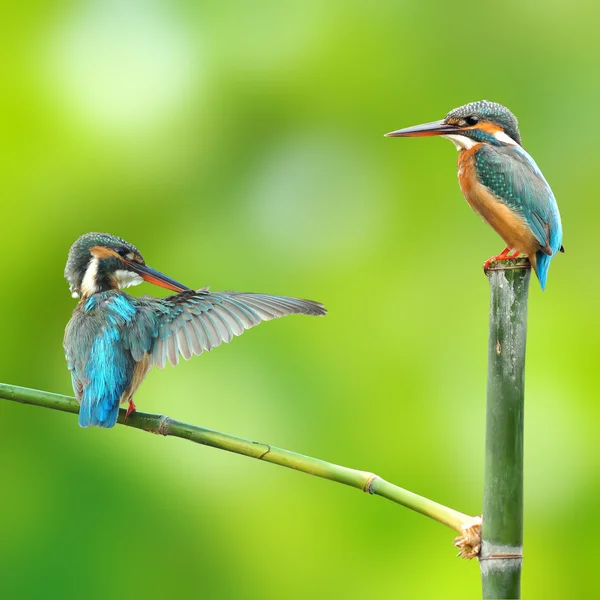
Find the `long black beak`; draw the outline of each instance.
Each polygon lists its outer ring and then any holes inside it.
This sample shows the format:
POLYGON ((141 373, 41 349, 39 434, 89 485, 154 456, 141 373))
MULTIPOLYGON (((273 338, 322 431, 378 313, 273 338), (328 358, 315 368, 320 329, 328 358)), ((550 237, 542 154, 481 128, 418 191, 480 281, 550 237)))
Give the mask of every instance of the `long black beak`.
POLYGON ((459 127, 445 123, 442 119, 438 121, 432 122, 406 128, 395 131, 385 134, 385 137, 417 137, 443 135, 454 134, 458 133, 462 130, 459 127))
POLYGON ((152 284, 177 292, 190 291, 190 288, 187 287, 146 265, 133 261, 123 261, 135 272, 146 281, 152 284))

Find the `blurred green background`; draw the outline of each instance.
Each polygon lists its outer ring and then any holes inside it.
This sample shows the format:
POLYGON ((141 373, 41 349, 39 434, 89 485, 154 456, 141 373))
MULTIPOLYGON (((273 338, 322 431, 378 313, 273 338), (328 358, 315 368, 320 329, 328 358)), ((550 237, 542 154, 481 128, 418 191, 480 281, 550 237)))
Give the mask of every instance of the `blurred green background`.
MULTIPOLYGON (((107 231, 137 244, 150 265, 191 286, 296 295, 324 301, 331 313, 324 319, 291 318, 265 324, 215 352, 150 375, 135 398, 139 408, 377 473, 393 482, 473 515, 481 512, 489 287, 480 269, 484 259, 502 249, 502 241, 468 209, 456 182, 456 151, 448 141, 384 139, 386 131, 440 118, 457 105, 484 98, 504 103, 519 116, 524 143, 552 185, 561 208, 567 253, 553 261, 545 294, 532 282, 527 373, 524 596, 531 599, 597 596, 600 588, 595 572, 598 558, 598 365, 600 284, 591 272, 600 216, 597 186, 598 7, 589 2, 507 2, 503 3, 262 1, 258 2, 109 1, 4 4, 1 16, 1 199, 0 270, 3 282, 0 357, 0 381, 72 394, 60 341, 74 305, 62 273, 70 244, 85 231, 107 231)), ((128 430, 81 430, 73 416, 0 401, 2 483, 0 497, 0 578, 3 598, 155 598, 183 596, 215 598, 479 598, 479 565, 457 560, 450 530, 398 506, 342 486, 222 452, 128 430)), ((132 293, 161 293, 146 284, 132 293)))

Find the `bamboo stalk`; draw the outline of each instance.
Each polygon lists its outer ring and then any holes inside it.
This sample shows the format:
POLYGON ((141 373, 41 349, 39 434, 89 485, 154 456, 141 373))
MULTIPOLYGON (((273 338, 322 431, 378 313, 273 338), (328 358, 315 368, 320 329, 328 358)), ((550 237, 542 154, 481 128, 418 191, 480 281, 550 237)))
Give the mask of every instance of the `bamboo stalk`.
MULTIPOLYGON (((119 424, 157 434, 182 438, 197 443, 228 451, 293 469, 356 488, 373 495, 381 496, 437 521, 455 530, 463 535, 477 519, 464 514, 395 485, 372 473, 349 468, 265 444, 252 441, 178 421, 166 416, 146 413, 136 411, 125 421, 125 410, 121 408, 118 421, 119 424)), ((79 405, 75 398, 38 390, 0 383, 0 398, 71 413, 79 413, 79 405)))
POLYGON ((526 258, 494 263, 488 272, 491 291, 489 338, 484 487, 482 536, 480 563, 484 599, 520 599, 520 582, 522 562, 523 527, 523 440, 524 378, 527 320, 527 305, 531 268, 526 258))

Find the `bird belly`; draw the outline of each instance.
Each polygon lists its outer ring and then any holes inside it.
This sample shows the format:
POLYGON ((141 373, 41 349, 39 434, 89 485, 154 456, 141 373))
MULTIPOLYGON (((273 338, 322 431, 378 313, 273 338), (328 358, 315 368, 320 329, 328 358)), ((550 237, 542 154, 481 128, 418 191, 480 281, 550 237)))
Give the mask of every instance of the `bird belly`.
POLYGON ((480 183, 477 179, 473 162, 469 160, 459 162, 459 183, 465 199, 474 211, 499 234, 509 248, 516 250, 535 259, 535 253, 540 247, 539 242, 523 218, 495 196, 489 189, 480 183))

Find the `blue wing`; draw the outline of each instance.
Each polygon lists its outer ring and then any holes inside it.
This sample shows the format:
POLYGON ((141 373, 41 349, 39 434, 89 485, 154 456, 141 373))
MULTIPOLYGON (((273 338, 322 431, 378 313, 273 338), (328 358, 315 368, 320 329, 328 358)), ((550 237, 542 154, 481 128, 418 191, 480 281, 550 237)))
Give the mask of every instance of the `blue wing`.
POLYGON ((326 311, 320 303, 293 298, 250 293, 228 292, 210 292, 205 288, 197 291, 185 292, 162 299, 140 298, 136 304, 137 309, 136 326, 129 329, 128 337, 124 342, 135 361, 141 361, 146 354, 151 355, 153 363, 160 369, 165 367, 167 360, 174 366, 178 364, 180 354, 186 361, 193 355, 199 355, 214 348, 262 322, 292 314, 303 314, 315 316, 325 315, 326 311))
POLYGON ((122 396, 130 388, 136 363, 121 342, 124 332, 135 316, 136 312, 133 303, 119 295, 109 293, 99 298, 94 297, 77 309, 66 329, 64 343, 67 362, 71 373, 74 392, 80 404, 79 423, 82 427, 96 426, 108 428, 115 425, 122 396))
POLYGON ((479 181, 512 210, 523 217, 541 246, 536 255, 537 262, 536 269, 543 289, 545 283, 550 260, 562 247, 562 226, 558 207, 552 190, 532 157, 521 147, 516 145, 496 146, 484 144, 476 154, 476 170, 479 181))

